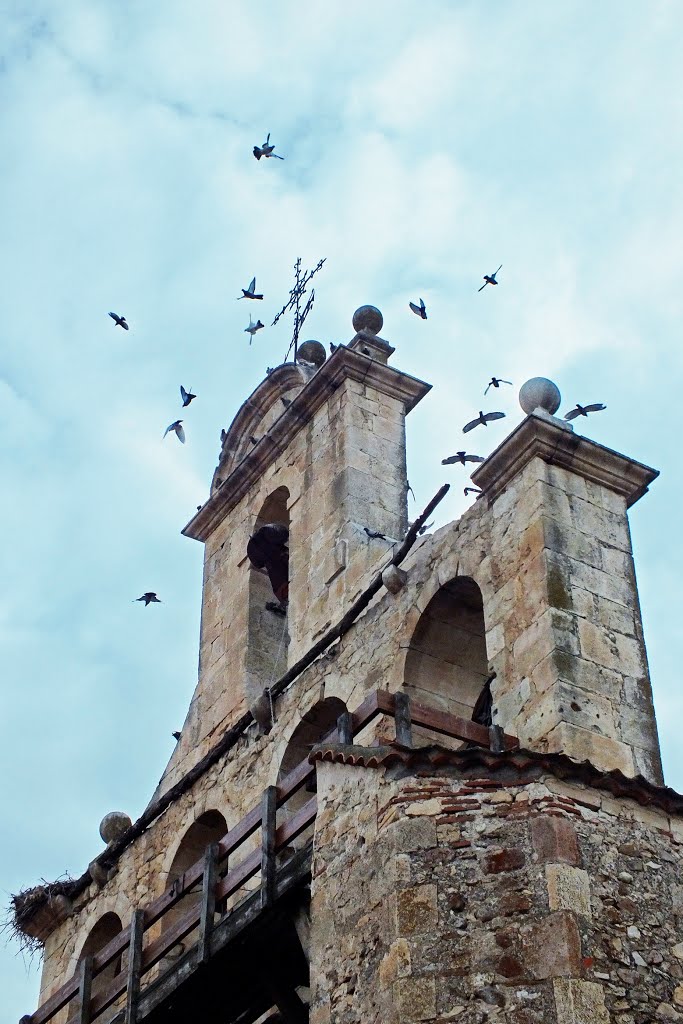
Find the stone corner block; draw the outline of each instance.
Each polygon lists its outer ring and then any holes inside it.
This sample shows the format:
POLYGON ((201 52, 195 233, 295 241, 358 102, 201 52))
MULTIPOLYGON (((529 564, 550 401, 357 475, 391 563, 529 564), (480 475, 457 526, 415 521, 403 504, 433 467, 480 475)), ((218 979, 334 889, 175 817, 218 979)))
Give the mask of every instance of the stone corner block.
POLYGON ((611 1019, 604 1002, 604 992, 602 986, 596 983, 566 978, 558 978, 553 981, 553 986, 557 1015, 557 1024, 610 1024, 611 1019))
POLYGON ((571 821, 556 815, 541 815, 531 819, 531 834, 534 851, 538 862, 542 864, 553 863, 561 863, 577 866, 581 863, 576 831, 571 821))
POLYGON ((402 1024, 432 1019, 436 1016, 436 982, 434 978, 422 977, 408 977, 397 981, 394 986, 394 995, 399 1014, 399 1018, 402 1024))
POLYGON ((589 877, 586 871, 567 864, 548 864, 546 868, 546 877, 548 889, 549 909, 553 911, 558 910, 569 910, 589 919, 592 918, 590 898, 590 884, 589 877))

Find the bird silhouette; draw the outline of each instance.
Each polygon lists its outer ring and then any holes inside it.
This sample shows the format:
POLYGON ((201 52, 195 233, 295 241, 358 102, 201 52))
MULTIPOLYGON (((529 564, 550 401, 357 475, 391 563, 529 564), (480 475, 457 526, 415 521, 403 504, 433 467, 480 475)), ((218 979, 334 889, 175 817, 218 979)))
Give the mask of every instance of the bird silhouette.
POLYGON ((250 334, 250 340, 249 344, 251 344, 253 337, 258 330, 263 328, 264 324, 259 320, 254 324, 250 314, 249 325, 245 330, 245 332, 250 334))
POLYGON ((291 399, 281 396, 281 401, 285 407, 286 408, 290 406, 291 404, 291 399))
POLYGON ((464 487, 464 495, 466 496, 470 493, 474 493, 478 495, 484 493, 481 489, 474 487, 464 487))
POLYGON ((485 288, 488 284, 496 286, 498 283, 495 277, 502 267, 501 264, 494 273, 490 275, 484 275, 484 283, 478 290, 479 292, 485 288))
POLYGON ((428 319, 425 305, 423 299, 419 298, 420 305, 418 306, 412 302, 409 302, 409 307, 413 312, 424 320, 428 319))
POLYGON ((220 439, 221 445, 222 447, 224 445, 228 435, 227 436, 227 432, 225 429, 221 429, 220 435, 220 439))
POLYGON ((330 349, 330 353, 333 354, 339 347, 340 346, 333 343, 330 343, 329 347, 330 349))
POLYGON ((456 454, 447 458, 442 460, 442 465, 450 465, 456 463, 462 464, 463 466, 468 462, 480 463, 484 461, 484 458, 479 456, 466 454, 464 451, 458 451, 456 454))
POLYGON ((182 735, 180 731, 175 731, 171 733, 173 737, 177 743, 180 739, 182 735))
POLYGON ((492 385, 495 388, 499 388, 500 384, 503 383, 511 385, 512 383, 510 381, 494 377, 492 377, 485 390, 484 394, 485 396, 492 385))
POLYGON ((488 422, 504 418, 506 414, 502 412, 483 413, 481 410, 477 418, 467 423, 463 428, 463 433, 468 432, 475 428, 479 424, 487 426, 488 422))
POLYGON ((258 444, 259 439, 252 435, 250 435, 249 438, 250 443, 254 446, 258 444))
POLYGON ((182 403, 182 407, 188 407, 192 400, 197 397, 197 396, 190 391, 186 391, 181 384, 180 389, 182 403))
POLYGON ((142 596, 134 600, 137 602, 144 601, 145 607, 146 607, 151 603, 162 603, 157 596, 156 592, 145 592, 142 596))
POLYGON ((166 429, 162 438, 162 441, 170 431, 175 431, 176 435, 181 443, 185 443, 185 433, 182 424, 183 421, 179 419, 170 424, 166 429))
POLYGON ((254 276, 247 289, 242 289, 242 295, 238 297, 238 300, 245 298, 256 300, 263 300, 263 294, 256 294, 256 280, 254 276))
POLYGON ((270 133, 268 133, 265 143, 263 143, 261 147, 255 146, 253 148, 253 154, 256 159, 259 160, 263 157, 268 158, 274 158, 284 160, 284 158, 274 153, 274 145, 269 143, 270 133))
POLYGON ((577 403, 576 407, 564 415, 565 420, 572 420, 580 415, 586 417, 591 412, 601 411, 606 409, 606 405, 599 403, 583 406, 577 403))
POLYGON ((380 539, 387 540, 386 535, 381 532, 377 531, 371 530, 367 527, 364 527, 364 531, 370 539, 380 539))
POLYGON ((116 325, 121 327, 126 330, 129 330, 129 326, 126 320, 125 316, 120 316, 113 312, 110 312, 109 315, 115 322, 116 325))

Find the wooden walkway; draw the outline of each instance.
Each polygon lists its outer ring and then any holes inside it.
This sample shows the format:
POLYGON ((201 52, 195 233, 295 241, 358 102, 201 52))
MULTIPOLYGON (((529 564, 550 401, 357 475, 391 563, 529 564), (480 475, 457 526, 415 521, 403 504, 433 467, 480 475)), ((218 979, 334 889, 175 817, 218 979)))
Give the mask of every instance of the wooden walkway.
MULTIPOLYGON (((77 972, 31 1015, 23 1016, 18 1024, 47 1024, 74 999, 78 1008, 68 1019, 68 1024, 103 1024, 107 1020, 136 1024, 143 1020, 153 1022, 154 1010, 236 939, 265 921, 284 935, 287 926, 278 911, 295 888, 304 886, 310 876, 311 843, 285 865, 277 855, 316 821, 317 798, 314 794, 291 818, 277 826, 276 813, 290 797, 315 777, 315 766, 303 761, 277 786, 268 787, 255 807, 217 843, 209 845, 203 858, 195 863, 158 898, 134 911, 130 923, 96 955, 84 957, 77 972), (192 948, 161 976, 149 972, 190 934, 194 932, 192 948), (257 891, 230 910, 225 909, 230 898, 259 875, 257 891), (123 961, 127 965, 96 993, 92 984, 108 967, 123 961), (201 899, 190 909, 180 915, 179 903, 201 884, 201 899), (260 830, 260 846, 235 863, 246 842, 260 830), (125 995, 125 1010, 101 1016, 125 995), (162 932, 153 939, 147 932, 160 921, 162 932), (163 925, 164 917, 176 907, 176 914, 163 925)), ((517 748, 517 740, 496 727, 487 727, 409 700, 406 694, 377 691, 369 695, 356 711, 341 714, 336 729, 324 740, 347 744, 379 715, 394 717, 396 741, 412 747, 412 726, 498 750, 517 748)), ((277 1004, 284 1020, 296 1022, 308 1018, 293 989, 288 990, 275 979, 270 991, 263 985, 268 1002, 261 1012, 277 1004)), ((254 1019, 247 1010, 230 1015, 226 1007, 226 988, 222 988, 222 1018, 236 1023, 254 1019)), ((276 973, 269 968, 271 982, 276 973)))

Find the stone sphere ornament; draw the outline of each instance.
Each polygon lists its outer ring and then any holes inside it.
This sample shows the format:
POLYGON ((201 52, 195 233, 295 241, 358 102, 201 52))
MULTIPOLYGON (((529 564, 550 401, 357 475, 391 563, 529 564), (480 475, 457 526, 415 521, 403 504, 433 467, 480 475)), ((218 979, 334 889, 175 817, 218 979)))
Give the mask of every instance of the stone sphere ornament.
POLYGON ((372 305, 363 305, 357 309, 353 315, 352 322, 354 328, 357 332, 364 330, 377 335, 383 326, 383 317, 381 311, 376 307, 372 305))
POLYGON ((317 367, 322 366, 326 359, 327 355, 325 348, 319 341, 313 340, 307 340, 298 346, 297 353, 297 358, 313 364, 317 367))
POLYGON ((113 811, 105 815, 100 824, 99 829, 100 835, 103 841, 108 844, 117 841, 124 832, 131 827, 132 823, 131 818, 123 812, 113 811))
POLYGON ((539 408, 552 415, 558 410, 561 402, 561 394, 556 385, 548 379, 543 377, 535 377, 525 382, 519 390, 519 403, 525 413, 530 414, 539 408))

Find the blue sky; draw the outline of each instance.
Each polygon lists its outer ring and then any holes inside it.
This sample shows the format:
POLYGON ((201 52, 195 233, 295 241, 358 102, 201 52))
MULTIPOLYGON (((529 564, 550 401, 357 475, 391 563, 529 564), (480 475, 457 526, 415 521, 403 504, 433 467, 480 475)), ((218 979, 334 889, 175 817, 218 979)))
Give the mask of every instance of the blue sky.
MULTIPOLYGON (((2 503, 0 507, 0 625, 3 810, 0 887, 6 894, 68 871, 77 876, 100 849, 98 822, 112 808, 139 815, 163 770, 196 680, 202 548, 179 533, 207 493, 223 427, 288 344, 287 322, 247 340, 248 308, 234 299, 255 273, 268 323, 286 299, 297 255, 310 265, 327 256, 305 335, 327 343, 350 340, 352 310, 368 301, 381 307, 395 365, 437 385, 408 420, 409 475, 420 509, 446 478, 455 483, 436 523, 456 518, 464 508, 462 471, 439 462, 459 446, 460 426, 481 408, 485 382, 494 373, 516 382, 500 400, 509 417, 477 439, 489 451, 520 420, 516 389, 530 375, 552 376, 563 393, 563 406, 603 400, 609 408, 578 427, 590 437, 658 468, 663 474, 631 514, 638 579, 668 783, 683 790, 683 758, 676 730, 683 706, 674 638, 680 635, 680 442, 675 428, 681 391, 683 90, 680 63, 683 8, 678 2, 436 2, 329 0, 323 5, 165 0, 155 4, 88 0, 0 2, 0 270, 0 378, 2 503), (286 161, 255 162, 250 151, 269 132, 286 161), (187 445, 160 435, 178 415, 185 419, 187 445), (482 275, 501 264, 500 287, 476 294, 482 275), (199 395, 183 416, 177 392, 181 382, 199 395), (165 602, 145 609, 131 600, 150 588, 165 602), (430 318, 423 324, 406 306, 422 295, 430 318), (107 311, 125 313, 132 330, 116 329, 107 311)), ((38 980, 9 946, 0 952, 7 1021, 34 1008, 38 980)))

